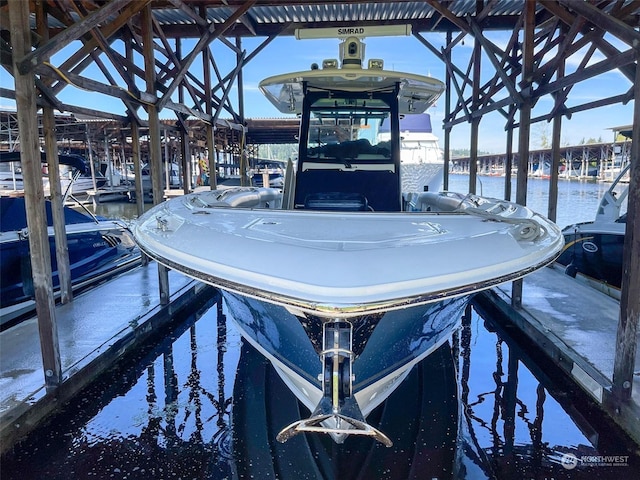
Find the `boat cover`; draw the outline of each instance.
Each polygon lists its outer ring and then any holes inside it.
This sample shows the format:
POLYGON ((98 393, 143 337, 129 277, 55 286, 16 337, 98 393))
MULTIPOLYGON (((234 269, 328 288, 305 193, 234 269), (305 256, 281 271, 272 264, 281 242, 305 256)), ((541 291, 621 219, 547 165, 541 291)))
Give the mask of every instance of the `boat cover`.
MULTIPOLYGON (((27 228, 26 210, 24 197, 8 197, 0 196, 0 231, 5 232, 18 231, 27 228)), ((82 213, 69 208, 64 208, 65 225, 95 222, 92 218, 82 213)), ((46 200, 45 207, 48 226, 53 226, 51 203, 46 200)))
MULTIPOLYGON (((89 170, 85 158, 79 155, 59 154, 58 158, 61 165, 68 165, 78 170, 82 173, 85 173, 89 170)), ((21 152, 18 151, 14 152, 0 152, 0 163, 18 162, 21 161, 21 152)), ((46 163, 47 161, 45 153, 41 152, 41 162, 46 163)))

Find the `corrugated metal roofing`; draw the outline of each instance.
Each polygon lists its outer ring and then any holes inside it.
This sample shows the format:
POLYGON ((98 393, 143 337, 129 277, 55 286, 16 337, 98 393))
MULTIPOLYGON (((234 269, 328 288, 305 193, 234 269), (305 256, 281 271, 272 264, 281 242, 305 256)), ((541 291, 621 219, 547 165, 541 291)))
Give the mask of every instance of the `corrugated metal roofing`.
MULTIPOLYGON (((429 19, 440 20, 441 15, 433 6, 423 1, 410 1, 366 2, 360 1, 350 2, 326 1, 322 2, 283 1, 279 2, 259 2, 250 8, 246 14, 257 30, 266 25, 311 24, 319 26, 324 23, 345 22, 343 23, 366 22, 392 24, 396 23, 422 21, 429 19)), ((194 25, 195 21, 185 12, 176 8, 154 9, 154 16, 162 26, 194 25)), ((199 1, 198 5, 207 5, 207 19, 216 23, 222 23, 245 3, 240 1, 228 2, 231 6, 222 6, 219 1, 210 3, 199 1)), ((492 3, 489 17, 513 17, 521 13, 525 1, 511 0, 499 0, 492 3)), ((442 4, 459 18, 475 14, 477 4, 476 0, 453 0, 442 4)), ((440 22, 441 29, 452 25, 448 22, 440 22)))
MULTIPOLYGON (((427 1, 408 1, 404 0, 386 1, 331 1, 293 0, 289 1, 259 0, 244 14, 253 28, 243 27, 243 21, 238 21, 234 35, 267 35, 273 32, 267 29, 295 24, 319 26, 326 24, 362 22, 373 24, 391 24, 412 23, 414 32, 419 31, 458 29, 427 1)), ((190 8, 199 13, 200 8, 205 8, 207 20, 222 25, 237 9, 246 5, 246 0, 181 0, 186 8, 180 9, 170 2, 152 2, 153 15, 162 27, 187 27, 196 25, 196 21, 185 10, 190 8)), ((502 0, 486 1, 484 8, 490 8, 485 28, 507 28, 522 12, 526 0, 502 0)), ((475 16, 478 4, 477 0, 448 0, 437 3, 461 20, 468 16, 475 16)), ((623 0, 616 7, 614 2, 604 5, 604 12, 615 8, 621 11, 638 0, 623 0)), ((64 24, 53 16, 48 16, 49 25, 54 28, 65 28, 64 24)), ((181 31, 180 35, 199 36, 197 29, 189 32, 181 31)), ((69 15, 74 19, 80 18, 76 12, 70 11, 69 15)), ((539 11, 545 8, 538 2, 535 7, 539 11)), ((35 15, 32 15, 32 25, 35 25, 35 15)))

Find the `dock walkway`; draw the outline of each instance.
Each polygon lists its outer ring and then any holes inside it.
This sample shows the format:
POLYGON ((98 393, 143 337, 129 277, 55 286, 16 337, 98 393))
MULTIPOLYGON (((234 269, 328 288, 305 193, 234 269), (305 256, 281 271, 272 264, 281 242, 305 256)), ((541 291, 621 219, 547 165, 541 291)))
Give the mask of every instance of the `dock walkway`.
POLYGON ((4 451, 66 399, 71 397, 112 363, 116 358, 159 325, 167 321, 198 293, 207 287, 203 284, 174 271, 169 271, 170 305, 160 306, 157 263, 152 262, 145 266, 140 266, 88 291, 77 296, 72 303, 56 306, 56 317, 62 368, 64 380, 54 393, 47 395, 44 379, 37 322, 37 317, 27 320, 0 333, 0 437, 2 441, 0 450, 4 451))
POLYGON ((635 367, 636 374, 633 384, 631 403, 616 411, 612 404, 611 390, 616 347, 616 339, 620 307, 619 301, 563 273, 565 268, 556 264, 538 271, 526 277, 523 284, 523 309, 516 310, 511 307, 511 284, 504 284, 490 291, 486 296, 526 335, 552 358, 554 362, 600 405, 640 445, 640 376, 640 343, 637 344, 635 367))

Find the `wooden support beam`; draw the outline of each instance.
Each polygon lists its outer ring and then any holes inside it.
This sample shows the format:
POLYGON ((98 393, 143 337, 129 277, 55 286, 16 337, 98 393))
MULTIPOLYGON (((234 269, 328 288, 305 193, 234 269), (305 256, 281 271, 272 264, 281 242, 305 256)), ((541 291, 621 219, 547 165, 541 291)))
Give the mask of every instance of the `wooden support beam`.
MULTIPOLYGON (((152 185, 153 202, 156 206, 164 200, 164 191, 162 179, 162 163, 161 140, 159 113, 159 107, 155 105, 147 105, 149 128, 149 163, 152 185)), ((155 71, 152 17, 151 7, 147 6, 141 13, 141 17, 144 57, 146 90, 148 94, 155 95, 155 84, 156 78, 155 71)), ((170 297, 168 274, 168 269, 162 265, 158 263, 159 294, 161 306, 169 303, 170 297)))
POLYGON ((35 72, 45 76, 57 75, 65 84, 69 84, 81 89, 87 90, 118 98, 125 103, 132 102, 139 104, 149 103, 147 99, 148 97, 144 100, 133 93, 117 85, 108 85, 86 77, 70 72, 63 72, 49 64, 44 64, 36 67, 35 72))
POLYGON ((185 128, 182 128, 180 132, 181 147, 182 169, 184 178, 183 179, 183 193, 186 194, 190 193, 192 188, 191 156, 191 152, 189 142, 189 137, 188 133, 185 128))
MULTIPOLYGON (((516 202, 521 205, 526 205, 527 195, 528 164, 529 158, 530 121, 533 101, 532 92, 533 73, 534 69, 533 60, 535 33, 535 14, 536 2, 526 2, 523 9, 524 23, 523 59, 521 92, 523 100, 520 106, 520 120, 518 144, 519 157, 516 184, 516 202)), ((523 284, 521 279, 512 283, 511 303, 513 307, 518 309, 522 307, 522 296, 523 284)))
MULTIPOLYGON (((238 61, 236 66, 229 76, 230 76, 229 81, 227 85, 223 90, 223 95, 217 109, 213 116, 214 124, 218 120, 222 110, 222 105, 227 101, 233 85, 233 82, 237 77, 240 73, 242 69, 244 61, 244 53, 238 57, 238 61)), ((244 123, 244 116, 242 111, 240 114, 240 124, 244 123)))
MULTIPOLYGON (((552 144, 549 186, 549 200, 547 217, 555 223, 557 219, 558 187, 558 182, 559 170, 561 159, 561 140, 562 112, 561 111, 553 118, 552 135, 552 144)), ((564 76, 565 68, 565 61, 563 56, 557 65, 557 78, 564 76)), ((565 33, 566 27, 560 25, 560 38, 563 42, 565 33)), ((553 110, 559 110, 556 105, 553 110)))
MULTIPOLYGON (((471 118, 470 145, 470 154, 469 183, 468 192, 473 194, 477 193, 477 178, 479 129, 481 117, 473 118, 471 118)), ((474 111, 479 108, 480 102, 481 59, 482 51, 482 45, 480 39, 476 36, 474 39, 474 48, 471 59, 472 77, 471 81, 472 85, 471 104, 471 110, 474 111)), ((482 10, 482 2, 476 0, 476 13, 479 14, 482 10)))
MULTIPOLYGON (((178 49, 176 47, 176 53, 171 48, 169 42, 164 34, 160 25, 155 18, 152 19, 153 23, 154 29, 161 42, 165 48, 165 50, 169 59, 175 66, 178 71, 181 67, 179 55, 176 54, 178 49)), ((198 96, 190 82, 183 82, 184 86, 187 90, 191 97, 195 105, 199 105, 198 96)), ((180 46, 178 42, 177 47, 180 46)), ((180 103, 184 103, 182 100, 180 103)))
POLYGON ((73 300, 72 282, 64 212, 63 198, 61 188, 59 161, 54 112, 51 107, 44 107, 42 117, 45 148, 48 165, 49 183, 55 242, 56 250, 55 250, 60 292, 60 301, 64 304, 73 300))
MULTIPOLYGON (((481 117, 471 119, 470 144, 470 155, 469 182, 468 193, 477 194, 477 177, 479 128, 481 117)), ((480 99, 480 94, 479 89, 481 69, 481 60, 482 46, 477 36, 474 42, 474 50, 472 55, 473 71, 473 76, 472 81, 473 85, 472 98, 472 111, 479 107, 480 99)))
POLYGON ((584 2, 569 0, 557 0, 566 8, 572 10, 581 16, 585 18, 594 25, 603 29, 617 37, 624 42, 631 46, 636 46, 640 44, 640 34, 631 26, 626 24, 613 16, 602 11, 596 6, 588 2, 584 2))
POLYGON ((450 9, 439 0, 425 0, 430 6, 462 31, 467 33, 470 31, 468 26, 463 19, 460 18, 450 11, 450 9))
POLYGON ((616 402, 623 403, 628 403, 631 398, 634 379, 635 359, 638 340, 637 334, 640 321, 640 140, 640 74, 640 52, 636 57, 636 80, 634 88, 635 99, 631 151, 630 183, 628 190, 628 200, 626 228, 623 252, 623 272, 619 320, 617 333, 612 392, 616 402))
MULTIPOLYGON (((133 166, 134 166, 135 178, 136 206, 137 216, 140 217, 144 212, 144 205, 142 181, 142 177, 141 173, 142 169, 142 165, 140 153, 140 139, 139 126, 135 121, 131 121, 132 156, 133 166)), ((146 261, 146 255, 143 255, 143 256, 146 261)))
MULTIPOLYGON (((511 201, 512 194, 511 181, 511 174, 513 163, 513 125, 508 122, 506 129, 506 134, 507 136, 506 140, 504 168, 505 177, 504 186, 504 200, 511 201)), ((515 114, 516 109, 514 105, 509 106, 510 113, 515 114)))
MULTIPOLYGON (((111 119, 123 123, 127 123, 129 119, 125 116, 96 110, 79 106, 60 103, 58 107, 54 108, 62 112, 78 113, 80 114, 103 119, 111 119)), ((0 87, 0 97, 12 99, 16 99, 15 91, 3 88, 0 87)), ((38 107, 44 107, 48 105, 48 103, 39 97, 36 102, 38 107)))
POLYGON ((213 123, 214 121, 213 117, 210 115, 201 111, 190 108, 183 104, 170 101, 166 103, 165 108, 173 111, 177 114, 181 114, 185 116, 192 116, 197 118, 207 123, 213 123))
MULTIPOLYGON (((106 23, 101 29, 101 33, 104 38, 109 38, 130 22, 132 18, 148 4, 152 0, 136 0, 138 1, 128 3, 114 20, 106 23)), ((78 74, 86 68, 92 62, 84 60, 90 59, 90 53, 98 47, 97 41, 93 40, 88 41, 57 68, 63 72, 72 72, 78 74)), ((66 85, 63 83, 54 87, 54 92, 57 93, 66 85)))
MULTIPOLYGON (((59 160, 54 110, 49 106, 44 106, 42 116, 42 125, 45 144, 45 149, 48 165, 50 197, 55 243, 55 252, 59 282, 60 298, 61 303, 65 304, 73 300, 72 282, 65 222, 63 199, 61 190, 59 160)), ((36 24, 38 33, 44 41, 49 39, 49 31, 47 23, 47 13, 43 2, 36 2, 36 24)))
POLYGON ((79 22, 75 23, 64 30, 40 47, 24 56, 17 65, 20 73, 25 74, 44 61, 44 60, 65 47, 70 43, 107 20, 110 16, 114 15, 120 8, 126 6, 130 0, 112 0, 96 11, 95 11, 79 22))
MULTIPOLYGON (((114 68, 127 85, 127 89, 135 95, 138 93, 138 89, 133 78, 124 66, 120 61, 120 57, 111 47, 107 39, 98 28, 94 28, 89 31, 91 36, 98 45, 103 54, 108 58, 114 68)), ((105 68, 101 66, 103 73, 109 80, 112 85, 117 85, 117 82, 111 78, 110 72, 105 68)), ((86 15, 87 12, 79 5, 73 2, 72 4, 79 15, 86 15)), ((94 61, 99 62, 94 57, 99 57, 96 50, 92 54, 94 61)))
POLYGON ((468 19, 474 34, 474 37, 481 45, 490 61, 494 67, 497 74, 502 81, 508 92, 517 105, 523 101, 511 78, 507 74, 504 69, 504 62, 501 63, 496 60, 496 55, 501 53, 503 58, 506 56, 505 53, 500 51, 498 47, 497 47, 483 36, 482 31, 478 24, 471 18, 468 19))
MULTIPOLYGON (((211 124, 206 126, 207 158, 207 165, 209 172, 209 183, 211 191, 217 189, 217 178, 216 151, 214 125, 211 124)), ((208 48, 203 51, 203 82, 204 92, 211 92, 211 50, 208 48)), ((205 95, 204 100, 204 105, 205 111, 208 115, 212 115, 213 107, 210 95, 205 95)))
POLYGON ((206 35, 201 37, 192 51, 182 63, 182 67, 176 75, 159 103, 158 108, 162 109, 164 105, 175 91, 181 82, 197 56, 213 41, 224 34, 224 32, 234 25, 238 19, 242 17, 258 0, 249 0, 241 6, 221 25, 211 23, 206 35))
MULTIPOLYGON (((450 146, 451 128, 444 127, 444 161, 443 184, 443 191, 449 191, 449 174, 451 158, 450 146)), ((449 120, 451 113, 451 93, 450 89, 451 81, 451 77, 448 70, 446 70, 445 77, 445 112, 444 119, 449 120)), ((451 51, 447 49, 447 53, 444 53, 446 63, 451 63, 451 51)), ((446 45, 448 45, 452 38, 452 34, 449 30, 446 35, 446 45)))
POLYGON ((222 78, 215 61, 212 53, 209 57, 211 65, 215 73, 218 80, 218 83, 211 88, 209 96, 213 103, 215 112, 218 112, 218 116, 224 110, 228 112, 233 118, 234 122, 241 123, 240 117, 237 112, 234 112, 227 95, 226 102, 216 95, 216 91, 220 89, 224 92, 225 88, 225 85, 231 85, 236 74, 233 71, 228 73, 224 78, 222 78))
MULTIPOLYGON (((623 94, 579 105, 563 108, 560 113, 568 118, 572 117, 573 113, 589 110, 619 103, 626 104, 633 99, 633 94, 628 91, 623 94)), ((553 112, 531 118, 531 124, 543 121, 551 121, 554 117, 553 112)), ((519 128, 519 123, 515 122, 513 125, 519 128)))
POLYGON ((244 123, 245 119, 244 104, 244 96, 243 67, 245 63, 245 54, 242 50, 242 45, 240 37, 236 37, 236 46, 238 51, 236 55, 236 63, 239 67, 236 78, 237 79, 238 99, 238 111, 240 118, 241 122, 239 123, 244 123))
POLYGON ((21 0, 8 0, 12 44, 14 54, 13 63, 17 112, 19 128, 26 210, 29 236, 30 259, 38 320, 38 326, 46 387, 50 389, 55 388, 62 382, 62 371, 53 293, 51 262, 41 169, 34 75, 30 72, 24 74, 20 72, 19 65, 24 57, 31 51, 29 19, 29 3, 21 0))

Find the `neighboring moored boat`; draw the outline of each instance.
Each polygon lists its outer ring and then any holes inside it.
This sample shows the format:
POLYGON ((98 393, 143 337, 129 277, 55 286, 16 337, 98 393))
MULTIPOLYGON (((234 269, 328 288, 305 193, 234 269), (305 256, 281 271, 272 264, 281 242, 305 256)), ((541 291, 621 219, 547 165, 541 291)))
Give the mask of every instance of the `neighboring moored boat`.
POLYGON ((557 262, 566 267, 566 273, 574 277, 579 273, 597 286, 606 285, 614 288, 613 293, 621 289, 623 252, 627 215, 626 210, 629 184, 622 182, 628 174, 630 167, 629 163, 621 172, 601 199, 594 220, 570 225, 564 228, 565 246, 557 262))
POLYGON ((259 187, 263 187, 282 188, 284 180, 285 163, 280 161, 272 160, 259 160, 251 171, 250 173, 252 186, 259 187), (264 184, 266 179, 268 184, 264 184))
MULTIPOLYGON (((66 229, 72 286, 75 290, 89 286, 134 266, 140 259, 140 253, 128 227, 121 222, 97 218, 64 205, 64 216, 66 229)), ((23 196, 0 196, 0 324, 4 327, 35 311, 35 306, 32 276, 25 201, 23 196)), ((45 200, 45 210, 47 218, 54 292, 55 296, 59 295, 59 286, 52 215, 50 202, 45 200)), ((82 168, 82 158, 74 155, 60 155, 60 164, 82 168)), ((0 157, 0 162, 16 162, 17 153, 8 154, 2 153, 0 157)))
MULTIPOLYGON (((400 118, 400 125, 401 147, 400 153, 401 165, 401 187, 403 192, 440 191, 442 187, 444 168, 444 162, 443 153, 439 146, 437 137, 433 134, 430 115, 424 112, 423 114, 405 115, 400 118)), ((390 128, 388 124, 382 124, 379 133, 379 141, 385 141, 390 139, 390 128)))
MULTIPOLYGON (((74 154, 60 154, 60 182, 62 195, 65 199, 71 196, 78 196, 86 194, 88 190, 104 186, 108 181, 101 172, 90 173, 84 157, 74 154)), ((0 193, 11 194, 21 194, 24 188, 22 174, 19 165, 21 152, 1 152, 0 167, 0 193)), ((50 180, 47 173, 43 173, 43 188, 45 197, 50 197, 50 180)), ((42 161, 46 161, 45 153, 41 153, 42 161)), ((47 167, 43 165, 43 172, 47 167)))
POLYGON ((300 141, 296 174, 287 173, 283 190, 247 187, 188 194, 156 206, 139 219, 133 232, 142 250, 162 264, 221 288, 227 305, 245 338, 270 360, 291 391, 313 414, 286 427, 277 435, 281 442, 301 432, 327 432, 338 443, 350 435, 370 436, 389 446, 393 440, 365 421, 368 414, 385 400, 416 364, 447 341, 473 293, 521 277, 553 261, 564 244, 560 231, 553 223, 522 206, 503 201, 446 193, 401 191, 400 114, 424 112, 443 93, 443 82, 424 76, 384 70, 381 60, 369 60, 369 69, 362 66, 364 44, 353 36, 341 43, 341 68, 336 60, 324 61, 323 67, 269 78, 260 83, 261 90, 280 111, 301 114, 300 141), (381 143, 377 134, 382 124, 390 124, 390 137, 381 143))

